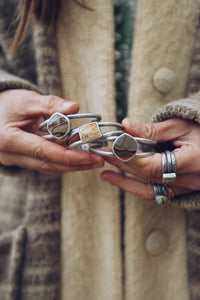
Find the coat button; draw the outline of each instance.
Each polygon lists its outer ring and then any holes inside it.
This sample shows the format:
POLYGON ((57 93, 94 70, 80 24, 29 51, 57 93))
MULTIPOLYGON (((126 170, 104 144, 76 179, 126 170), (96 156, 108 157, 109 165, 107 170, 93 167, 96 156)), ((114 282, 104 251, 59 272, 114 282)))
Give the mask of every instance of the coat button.
POLYGON ((120 52, 116 50, 114 54, 114 57, 117 62, 121 57, 121 53, 120 52))
POLYGON ((161 254, 166 248, 168 243, 168 239, 167 235, 163 230, 159 229, 158 230, 152 231, 148 236, 146 240, 146 249, 148 253, 155 256, 161 254))
POLYGON ((165 94, 170 92, 173 88, 175 84, 176 80, 176 77, 174 73, 171 69, 162 67, 164 68, 162 68, 158 69, 155 73, 153 78, 153 82, 154 86, 158 92, 163 93, 165 94))

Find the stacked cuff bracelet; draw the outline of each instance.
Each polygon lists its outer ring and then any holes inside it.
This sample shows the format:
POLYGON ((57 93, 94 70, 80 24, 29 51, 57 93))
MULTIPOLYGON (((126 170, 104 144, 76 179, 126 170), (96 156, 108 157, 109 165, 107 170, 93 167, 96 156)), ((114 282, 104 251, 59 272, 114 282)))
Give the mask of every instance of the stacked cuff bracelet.
POLYGON ((73 148, 76 147, 76 144, 72 143, 71 142, 75 136, 79 135, 79 142, 84 143, 86 143, 94 141, 107 136, 112 136, 121 134, 124 132, 123 128, 121 124, 116 122, 92 122, 79 127, 71 131, 67 141, 67 145, 69 145, 69 148, 73 148), (106 127, 114 127, 116 130, 109 131, 103 132, 101 128, 105 128, 106 127))
POLYGON ((47 139, 53 139, 51 138, 58 139, 63 139, 69 135, 70 135, 71 131, 74 130, 71 125, 71 119, 83 119, 90 118, 93 120, 90 122, 98 122, 101 120, 101 116, 98 114, 87 113, 66 115, 56 112, 48 119, 43 122, 39 125, 39 129, 43 132, 47 132, 49 134, 42 136, 47 139))
POLYGON ((124 130, 121 124, 116 122, 99 122, 101 119, 101 115, 88 113, 66 115, 56 112, 51 117, 40 124, 39 129, 47 134, 42 136, 47 139, 56 139, 60 140, 64 139, 68 148, 79 149, 96 153, 103 156, 114 156, 123 161, 127 161, 135 157, 144 157, 152 154, 157 151, 157 142, 151 140, 132 136, 124 132, 124 130), (84 125, 78 127, 72 128, 71 119, 84 119, 86 118, 92 118, 91 122, 89 123, 84 122, 84 125), (108 147, 109 142, 112 142, 112 147, 107 150, 101 149, 103 147, 108 147), (114 131, 110 129, 114 127, 114 131), (106 131, 106 127, 110 130, 106 131))
POLYGON ((74 142, 68 145, 68 148, 72 148, 90 151, 103 156, 113 156, 117 157, 120 161, 128 161, 134 157, 143 157, 154 154, 156 151, 157 142, 147 139, 132 137, 131 135, 117 131, 110 131, 111 132, 102 133, 100 137, 97 138, 90 141, 86 140, 83 141, 81 140, 74 142), (105 150, 99 149, 102 147, 107 147, 109 142, 112 142, 112 149, 105 150))

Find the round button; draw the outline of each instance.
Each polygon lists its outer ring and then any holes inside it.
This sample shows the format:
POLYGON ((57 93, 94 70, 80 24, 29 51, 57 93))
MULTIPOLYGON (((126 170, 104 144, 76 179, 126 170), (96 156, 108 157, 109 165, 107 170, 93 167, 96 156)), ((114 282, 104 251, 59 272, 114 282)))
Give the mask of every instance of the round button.
POLYGON ((115 75, 115 79, 116 81, 120 80, 123 76, 122 73, 118 72, 116 72, 115 75))
POLYGON ((121 34, 117 32, 115 34, 115 41, 117 42, 121 41, 121 34))
POLYGON ((146 240, 146 249, 148 253, 155 256, 161 254, 166 248, 168 243, 168 239, 167 235, 163 230, 159 229, 160 230, 155 230, 151 232, 148 236, 146 240))
POLYGON ((115 53, 115 55, 114 56, 116 61, 120 59, 121 57, 121 53, 120 52, 116 50, 115 53))
POLYGON ((160 93, 164 93, 164 94, 168 93, 172 90, 174 86, 176 81, 176 77, 174 73, 171 69, 162 67, 164 68, 162 68, 158 69, 154 75, 153 80, 154 88, 155 86, 156 90, 160 92, 160 93))

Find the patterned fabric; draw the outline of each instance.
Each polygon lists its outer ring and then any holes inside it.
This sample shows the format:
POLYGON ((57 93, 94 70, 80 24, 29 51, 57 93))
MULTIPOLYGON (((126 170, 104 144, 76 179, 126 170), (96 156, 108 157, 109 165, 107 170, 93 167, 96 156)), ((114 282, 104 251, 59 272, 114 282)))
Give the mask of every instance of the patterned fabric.
MULTIPOLYGON (((47 176, 39 173, 26 170, 20 170, 14 167, 9 168, 1 167, 0 182, 0 265, 0 300, 30 300, 35 299, 42 300, 46 299, 51 300, 60 300, 60 201, 61 181, 60 177, 47 176)), ((34 25, 33 36, 29 35, 24 45, 15 52, 8 52, 8 48, 13 32, 11 11, 15 12, 16 6, 16 1, 10 0, 9 4, 5 1, 0 1, 0 91, 13 88, 20 88, 29 89, 46 93, 60 93, 60 85, 58 81, 59 75, 56 63, 56 53, 54 39, 47 31, 45 27, 39 28, 34 25), (53 63, 53 67, 49 68, 49 65, 53 63)))
POLYGON ((190 71, 188 83, 187 90, 187 94, 193 94, 199 92, 200 80, 200 67, 199 69, 200 62, 200 58, 199 54, 200 48, 200 17, 199 15, 199 20, 197 28, 197 32, 196 39, 195 43, 194 48, 193 58, 190 71))
MULTIPOLYGON (((127 107, 129 84, 129 79, 131 63, 131 52, 133 40, 134 15, 135 9, 135 0, 113 0, 114 21, 115 37, 115 90, 116 112, 116 117, 118 122, 121 122, 127 114, 127 107)), ((125 192, 120 188, 121 217, 121 221, 122 231, 124 231, 125 209, 125 192)), ((123 253, 124 251, 124 237, 122 236, 121 244, 123 253)), ((121 171, 122 175, 124 173, 121 171)))
MULTIPOLYGON (((192 194, 176 197, 171 200, 174 204, 180 207, 187 207, 186 214, 187 235, 188 267, 188 272, 190 292, 190 300, 199 300, 200 298, 199 281, 200 283, 200 272, 199 268, 200 264, 200 221, 200 213, 199 209, 200 203, 200 192, 198 191, 192 194)), ((168 118, 175 117, 179 117, 194 121, 200 124, 200 97, 199 93, 200 89, 200 59, 199 55, 200 49, 200 17, 199 22, 197 28, 196 39, 194 47, 193 57, 191 65, 190 72, 188 78, 188 82, 186 94, 192 95, 189 103, 187 98, 185 99, 170 103, 159 110, 153 117, 153 121, 161 121, 168 118)))
MULTIPOLYGON (((48 176, 25 170, 21 170, 18 177, 13 176, 9 173, 0 175, 0 260, 1 264, 0 271, 0 300, 27 300, 38 299, 59 300, 60 294, 60 178, 48 176)), ((58 94, 60 93, 59 74, 56 62, 56 52, 54 40, 54 36, 49 35, 45 28, 33 25, 33 35, 28 36, 24 46, 15 53, 8 53, 7 48, 13 33, 10 11, 15 11, 15 0, 5 1, 1 0, 0 5, 0 91, 10 88, 25 88, 58 94)), ((177 205, 194 210, 192 212, 188 211, 188 240, 190 281, 192 289, 191 300, 200 299, 197 289, 199 281, 199 246, 199 212, 200 202, 198 197, 189 195, 183 204, 180 197, 177 205), (190 203, 194 202, 195 206, 191 207, 190 203)), ((200 104, 198 100, 192 101, 180 101, 161 109, 154 118, 154 120, 172 116, 179 116, 193 120, 199 120, 200 104)), ((196 59, 196 66, 198 69, 198 60, 196 59)), ((116 5, 116 11, 120 8, 116 5)), ((191 70, 191 81, 193 79, 191 70)), ((120 45, 116 41, 116 46, 120 45)))
POLYGON ((113 0, 114 8, 115 32, 115 82, 116 92, 117 114, 117 119, 119 122, 126 116, 127 112, 127 107, 128 87, 129 85, 128 81, 130 70, 131 51, 133 38, 134 10, 135 12, 135 0, 113 0))
MULTIPOLYGON (((200 217, 200 210, 196 210, 192 212, 186 212, 188 230, 187 233, 188 255, 188 271, 189 275, 190 297, 192 300, 196 300, 200 299, 199 283, 200 281, 200 272, 199 268, 200 264, 200 221, 199 223, 200 217)), ((199 17, 199 21, 197 29, 197 35, 196 42, 194 48, 194 53, 188 83, 187 93, 190 94, 196 93, 200 91, 200 59, 199 55, 200 49, 200 15, 199 17)), ((200 201, 200 193, 196 194, 197 201, 200 201)))

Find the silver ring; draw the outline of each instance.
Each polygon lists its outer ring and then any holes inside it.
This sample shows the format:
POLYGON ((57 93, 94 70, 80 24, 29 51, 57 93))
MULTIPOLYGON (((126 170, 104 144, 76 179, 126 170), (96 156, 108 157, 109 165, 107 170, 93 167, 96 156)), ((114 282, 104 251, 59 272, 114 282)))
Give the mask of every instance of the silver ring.
POLYGON ((114 156, 123 162, 131 160, 134 157, 145 157, 151 155, 156 152, 156 148, 157 142, 147 139, 140 138, 134 137, 126 133, 121 134, 112 136, 111 134, 106 133, 106 136, 103 132, 102 137, 95 140, 96 143, 102 143, 101 147, 107 146, 109 142, 113 142, 112 147, 113 148, 106 151, 98 149, 97 145, 93 142, 89 143, 84 147, 84 143, 81 141, 77 141, 71 144, 70 144, 68 148, 76 148, 84 150, 87 148, 87 150, 103 156, 114 156))
POLYGON ((163 183, 174 182, 176 179, 176 160, 174 152, 168 151, 168 150, 166 151, 161 153, 162 167, 162 181, 163 183))
POLYGON ((49 134, 42 136, 43 138, 50 139, 54 138, 55 139, 62 139, 69 135, 72 129, 70 120, 72 119, 91 118, 92 118, 92 122, 96 122, 101 120, 101 115, 97 114, 88 113, 76 114, 63 115, 62 113, 56 112, 48 119, 44 121, 39 125, 39 129, 43 132, 48 132, 49 134))
POLYGON ((161 184, 154 183, 153 186, 154 192, 155 202, 160 205, 164 204, 169 200, 168 195, 168 191, 167 187, 161 184))

